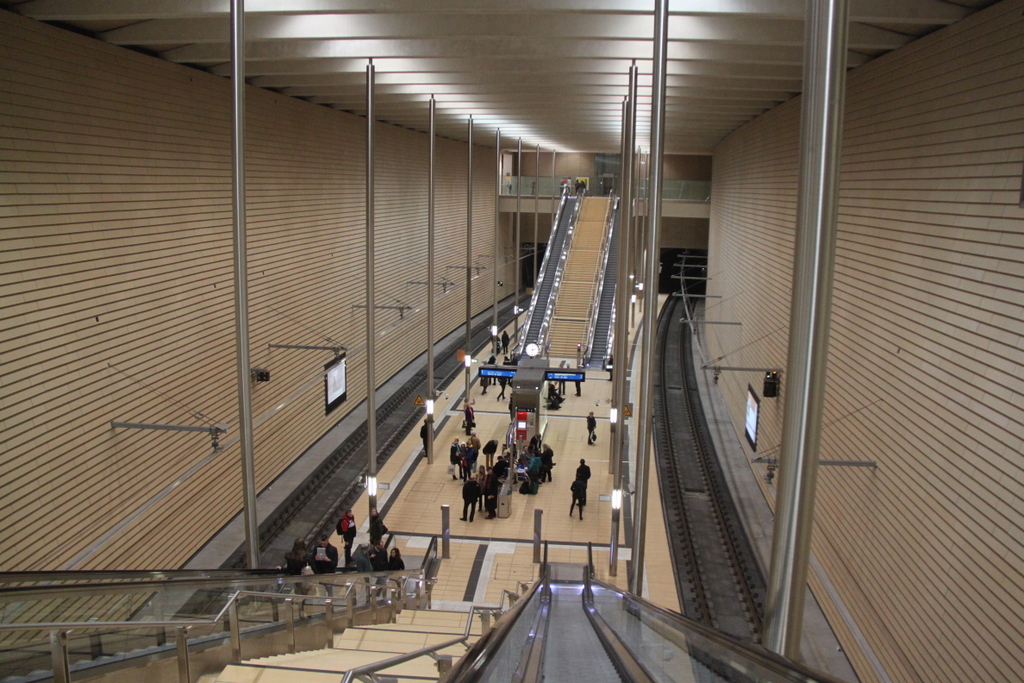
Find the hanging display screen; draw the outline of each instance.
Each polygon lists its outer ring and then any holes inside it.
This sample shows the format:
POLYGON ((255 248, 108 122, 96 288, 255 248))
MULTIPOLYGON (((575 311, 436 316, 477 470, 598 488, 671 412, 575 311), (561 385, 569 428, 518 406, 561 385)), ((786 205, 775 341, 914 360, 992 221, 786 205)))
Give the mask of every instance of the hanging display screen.
POLYGON ((324 366, 325 374, 324 382, 325 392, 326 414, 328 414, 347 399, 346 367, 346 357, 343 353, 324 366))
POLYGON ((759 400, 752 386, 748 385, 748 389, 745 418, 745 435, 752 449, 756 451, 759 410, 759 400))

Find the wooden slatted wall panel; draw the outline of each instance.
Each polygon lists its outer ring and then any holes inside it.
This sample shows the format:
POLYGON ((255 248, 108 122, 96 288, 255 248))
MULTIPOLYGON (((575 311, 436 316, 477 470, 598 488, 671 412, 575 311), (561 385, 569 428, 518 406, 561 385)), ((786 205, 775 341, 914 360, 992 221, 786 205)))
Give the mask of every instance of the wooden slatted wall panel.
MULTIPOLYGON (((0 524, 0 569, 177 567, 240 509, 235 366, 231 220, 229 82, 0 12, 0 93, 0 364, 0 494, 6 513, 0 524), (231 423, 226 448, 214 457, 206 434, 111 430, 110 420, 202 425, 206 419, 231 423), (45 552, 59 529, 62 552, 45 552)), ((364 119, 251 88, 247 93, 247 196, 252 364, 271 369, 272 382, 253 386, 257 488, 261 489, 365 396, 365 310, 352 308, 364 300, 364 119), (349 402, 325 417, 320 372, 329 352, 268 350, 267 343, 324 345, 329 336, 349 347, 349 402), (295 391, 299 396, 270 417, 271 410, 295 391)), ((416 309, 400 320, 396 311, 378 312, 377 380, 382 382, 424 350, 426 288, 405 283, 425 279, 427 139, 423 134, 378 123, 376 280, 378 304, 400 300, 416 309)), ((438 241, 438 267, 464 261, 466 144, 439 140, 438 241)), ((493 254, 493 151, 476 151, 474 241, 481 254, 493 254)), ((464 317, 465 273, 451 272, 457 286, 438 298, 438 333, 454 328, 464 317)), ((490 306, 490 275, 475 280, 475 312, 490 306)))
MULTIPOLYGON (((1024 149, 1024 37, 1023 2, 1004 2, 852 72, 848 84, 835 290, 822 459, 878 460, 878 470, 824 467, 819 472, 813 551, 892 681, 1016 680, 1024 663, 1024 412, 1024 212, 1018 205, 1024 149)), ((753 121, 721 144, 714 157, 709 291, 724 298, 708 308, 708 318, 743 322, 743 327, 708 326, 709 354, 735 366, 785 365, 796 185, 799 103, 796 99, 753 121)), ((816 578, 811 582, 863 681, 880 680, 816 578)), ((723 373, 719 383, 741 434, 747 382, 762 390, 758 373, 723 373)), ((759 452, 779 444, 786 377, 781 399, 761 399, 759 452)))

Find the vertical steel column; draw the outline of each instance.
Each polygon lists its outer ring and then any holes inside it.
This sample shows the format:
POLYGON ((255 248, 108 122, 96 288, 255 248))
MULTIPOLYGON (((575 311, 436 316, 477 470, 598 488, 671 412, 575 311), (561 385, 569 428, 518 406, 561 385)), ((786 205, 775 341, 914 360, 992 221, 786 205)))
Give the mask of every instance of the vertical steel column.
POLYGON ((539 178, 540 150, 539 145, 535 145, 535 173, 534 196, 534 226, 532 278, 535 288, 538 269, 537 257, 538 259, 539 213, 539 178))
POLYGON ((629 303, 628 276, 628 257, 630 238, 632 199, 634 186, 632 152, 636 134, 638 70, 635 61, 631 64, 629 75, 629 94, 624 105, 622 144, 624 154, 620 160, 621 184, 620 215, 618 230, 619 258, 617 266, 616 312, 613 351, 613 405, 616 409, 617 417, 616 431, 612 435, 610 446, 610 456, 613 479, 612 526, 609 559, 609 575, 617 576, 618 549, 623 481, 622 470, 623 454, 625 450, 624 408, 627 402, 626 379, 628 348, 628 327, 626 319, 626 311, 629 303))
POLYGON ((553 148, 552 152, 551 167, 551 179, 552 179, 550 192, 551 196, 550 202, 551 206, 550 210, 552 225, 552 233, 554 228, 554 222, 557 209, 556 188, 556 156, 557 152, 553 148))
POLYGON ((500 203, 502 178, 501 169, 501 136, 500 127, 495 130, 496 171, 494 229, 493 248, 494 256, 493 261, 492 284, 493 295, 491 332, 492 340, 492 352, 496 357, 499 351, 498 318, 498 290, 499 268, 500 220, 500 203))
MULTIPOLYGON (((472 257, 473 179, 473 116, 468 117, 467 191, 466 259, 466 311, 465 350, 466 358, 471 358, 472 350, 472 282, 473 268, 472 257)), ((465 400, 468 405, 470 401, 471 375, 471 367, 468 361, 465 367, 465 400)))
POLYGON ((245 193, 245 125, 244 0, 231 0, 232 118, 232 191, 236 340, 236 359, 239 402, 239 433, 241 448, 241 466, 243 489, 243 513, 247 564, 250 569, 259 569, 259 545, 255 487, 251 379, 250 374, 245 193))
POLYGON ((835 258, 848 27, 849 0, 830 0, 809 3, 805 34, 804 86, 801 125, 801 153, 789 345, 787 361, 787 397, 784 411, 777 498, 766 606, 765 647, 791 659, 798 659, 804 605, 825 392, 835 258))
POLYGON ((367 432, 368 466, 367 483, 370 514, 377 506, 376 484, 377 460, 375 374, 375 301, 374 278, 375 271, 374 246, 374 170, 373 147, 374 95, 375 67, 370 59, 366 72, 367 129, 366 138, 366 232, 365 236, 366 266, 365 272, 366 287, 367 391, 367 432))
POLYGON ((522 188, 522 139, 519 137, 517 145, 517 181, 516 215, 514 237, 514 260, 515 270, 514 279, 515 287, 513 312, 515 316, 514 325, 514 346, 519 344, 519 296, 521 275, 520 261, 521 251, 520 247, 521 237, 521 210, 522 188))
POLYGON ((426 416, 428 435, 426 443, 426 453, 428 465, 433 464, 434 448, 434 400, 436 396, 434 384, 435 380, 434 375, 434 305, 435 271, 434 261, 435 235, 435 163, 436 141, 435 120, 436 102, 433 95, 429 102, 429 156, 428 185, 427 288, 427 335, 428 339, 427 354, 427 399, 429 409, 426 416))
MULTIPOLYGON (((630 590, 638 595, 642 595, 647 516, 648 480, 650 466, 651 430, 653 386, 655 319, 656 308, 646 300, 643 311, 643 346, 641 364, 641 383, 637 414, 637 457, 638 467, 634 532, 634 545, 632 558, 633 574, 630 578, 630 590)), ((650 202, 650 225, 647 235, 646 278, 645 297, 656 297, 655 287, 658 258, 661 199, 661 186, 665 136, 666 69, 667 59, 668 0, 655 0, 655 34, 654 47, 651 145, 652 151, 650 202)))

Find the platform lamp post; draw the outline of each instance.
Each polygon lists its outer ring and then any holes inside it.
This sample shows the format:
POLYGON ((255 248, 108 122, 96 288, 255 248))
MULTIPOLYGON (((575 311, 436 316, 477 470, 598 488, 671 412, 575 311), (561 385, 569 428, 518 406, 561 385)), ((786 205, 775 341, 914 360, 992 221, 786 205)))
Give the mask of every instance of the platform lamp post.
POLYGON ((496 357, 499 353, 498 318, 498 289, 499 267, 500 221, 500 204, 502 177, 501 168, 501 131, 498 127, 495 132, 495 173, 496 177, 495 192, 495 202, 493 248, 494 255, 493 259, 492 288, 493 292, 491 334, 492 344, 492 352, 496 357))
MULTIPOLYGON (((651 430, 653 389, 655 307, 644 304, 642 321, 643 325, 640 392, 637 414, 637 456, 638 468, 634 517, 634 544, 632 560, 633 571, 630 580, 630 591, 642 596, 647 517, 648 481, 650 468, 651 430)), ((645 282, 655 283, 660 228, 661 188, 665 139, 665 114, 668 16, 667 0, 655 0, 655 28, 651 124, 651 168, 649 228, 646 235, 645 282)))
POLYGON ((374 93, 375 69, 371 58, 366 70, 367 131, 366 136, 366 161, 365 172, 366 196, 365 219, 366 223, 365 246, 366 309, 367 379, 367 442, 368 464, 366 486, 371 511, 377 508, 377 461, 375 374, 375 332, 374 249, 374 139, 373 131, 374 117, 374 93))
POLYGON ((791 659, 799 659, 799 655, 813 519, 813 511, 822 427, 835 260, 849 9, 849 0, 809 2, 805 27, 804 80, 801 121, 799 178, 793 280, 787 371, 789 379, 783 422, 773 539, 765 611, 764 647, 791 659))
POLYGON ((428 466, 433 464, 434 448, 434 401, 436 396, 434 385, 434 289, 435 269, 434 265, 435 231, 435 163, 436 141, 435 121, 436 101, 432 94, 429 104, 429 158, 428 181, 427 290, 427 389, 425 422, 428 430, 428 437, 425 443, 428 466))
POLYGON ((617 267, 616 312, 613 351, 613 406, 610 412, 610 420, 616 431, 612 434, 610 459, 612 468, 613 489, 612 494, 612 526, 609 559, 609 576, 616 576, 618 563, 618 542, 621 514, 623 480, 622 471, 623 454, 625 450, 624 409, 626 402, 626 373, 628 349, 628 327, 626 320, 628 253, 631 240, 629 234, 631 199, 633 184, 631 152, 635 138, 638 69, 634 60, 629 71, 629 95, 624 103, 622 143, 623 155, 619 160, 622 173, 619 226, 618 231, 619 259, 617 267))
POLYGON ((473 118, 470 114, 467 125, 467 139, 468 145, 467 162, 466 255, 466 309, 465 352, 465 401, 468 406, 470 402, 472 349, 472 283, 473 265, 472 261, 473 205, 473 118))
POLYGON ((245 125, 244 0, 231 0, 232 121, 232 205, 235 300, 237 382, 239 397, 239 416, 243 494, 243 513, 247 564, 250 569, 259 569, 259 547, 254 467, 252 405, 250 372, 245 195, 245 125))

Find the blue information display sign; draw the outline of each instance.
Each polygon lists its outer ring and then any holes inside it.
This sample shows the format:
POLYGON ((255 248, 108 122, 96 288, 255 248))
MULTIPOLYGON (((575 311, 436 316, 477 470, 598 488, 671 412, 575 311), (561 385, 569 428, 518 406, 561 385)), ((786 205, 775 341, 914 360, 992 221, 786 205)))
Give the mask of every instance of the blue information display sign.
POLYGON ((545 379, 548 381, 585 381, 585 373, 577 371, 550 371, 550 370, 545 373, 545 379))
POLYGON ((479 369, 479 375, 483 377, 506 378, 512 379, 516 373, 516 371, 512 369, 507 369, 483 366, 479 369))

